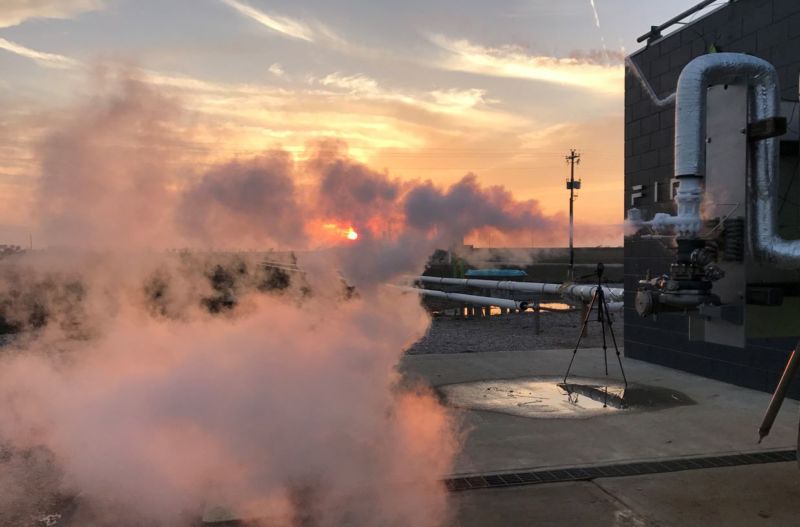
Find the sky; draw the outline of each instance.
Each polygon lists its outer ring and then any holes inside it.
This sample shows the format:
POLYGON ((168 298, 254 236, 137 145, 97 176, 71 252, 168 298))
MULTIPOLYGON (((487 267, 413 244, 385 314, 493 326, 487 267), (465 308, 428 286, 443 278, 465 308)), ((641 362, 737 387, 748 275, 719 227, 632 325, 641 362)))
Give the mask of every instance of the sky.
MULTIPOLYGON (((504 185, 519 200, 536 199, 545 214, 561 213, 569 207, 564 182, 569 173, 564 156, 574 147, 583 155, 576 175, 584 181, 576 205, 576 224, 620 224, 623 216, 623 56, 639 48, 635 37, 694 4, 695 0, 454 0, 389 2, 377 0, 0 0, 0 205, 0 243, 26 243, 42 204, 33 196, 42 171, 35 148, 62 114, 87 97, 108 72, 124 67, 176 99, 191 118, 196 132, 181 147, 194 152, 199 167, 280 147, 301 157, 309 141, 332 138, 346 143, 351 157, 401 180, 429 180, 444 186, 473 172, 484 185, 504 185)), ((609 240, 582 239, 578 228, 578 244, 595 245, 609 240)))

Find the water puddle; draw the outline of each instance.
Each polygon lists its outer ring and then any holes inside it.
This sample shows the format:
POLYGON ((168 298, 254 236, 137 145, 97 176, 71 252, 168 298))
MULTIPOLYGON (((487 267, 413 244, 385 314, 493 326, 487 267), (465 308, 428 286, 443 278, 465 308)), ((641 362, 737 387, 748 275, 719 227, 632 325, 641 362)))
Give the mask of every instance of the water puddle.
POLYGON ((561 377, 532 377, 511 379, 479 381, 442 386, 437 388, 449 405, 456 407, 474 410, 491 411, 532 418, 579 418, 635 411, 653 411, 668 408, 696 404, 691 398, 680 392, 666 388, 630 383, 627 389, 621 381, 580 377, 571 377, 566 385, 561 377))

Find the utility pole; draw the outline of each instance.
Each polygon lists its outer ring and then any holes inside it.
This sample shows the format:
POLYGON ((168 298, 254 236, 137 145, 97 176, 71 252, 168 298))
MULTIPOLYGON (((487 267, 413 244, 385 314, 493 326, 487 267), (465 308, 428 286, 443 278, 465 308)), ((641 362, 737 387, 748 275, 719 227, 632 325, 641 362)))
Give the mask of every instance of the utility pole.
POLYGON ((566 184, 566 188, 570 191, 569 204, 569 282, 574 280, 574 248, 573 244, 574 232, 574 210, 575 190, 581 189, 581 180, 575 181, 574 175, 575 171, 575 165, 580 164, 580 155, 575 149, 571 149, 569 154, 565 158, 570 167, 570 177, 566 184))

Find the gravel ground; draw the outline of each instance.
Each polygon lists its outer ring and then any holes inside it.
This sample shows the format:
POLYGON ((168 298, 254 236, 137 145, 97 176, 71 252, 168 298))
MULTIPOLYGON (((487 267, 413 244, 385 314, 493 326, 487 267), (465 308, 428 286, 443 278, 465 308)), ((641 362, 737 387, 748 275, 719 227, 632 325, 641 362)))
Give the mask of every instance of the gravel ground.
MULTIPOLYGON (((503 315, 484 318, 461 318, 449 316, 441 316, 434 318, 428 333, 408 350, 409 354, 483 352, 568 348, 574 348, 576 342, 581 321, 579 312, 546 312, 541 314, 541 335, 534 334, 534 317, 533 313, 503 315)), ((587 336, 582 340, 581 347, 600 347, 602 343, 600 323, 590 320, 587 336)), ((618 316, 613 325, 618 344, 622 349, 623 337, 623 326, 618 316)), ((614 349, 609 335, 607 342, 609 348, 614 349)))

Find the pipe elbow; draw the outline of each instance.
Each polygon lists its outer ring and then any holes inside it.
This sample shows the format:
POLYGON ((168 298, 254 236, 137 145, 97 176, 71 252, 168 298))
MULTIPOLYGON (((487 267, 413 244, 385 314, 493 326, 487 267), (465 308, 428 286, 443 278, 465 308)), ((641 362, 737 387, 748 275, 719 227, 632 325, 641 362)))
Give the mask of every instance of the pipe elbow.
POLYGON ((687 64, 679 77, 676 95, 675 150, 675 174, 678 178, 695 176, 702 177, 705 171, 705 139, 707 87, 714 84, 726 84, 743 83, 755 89, 751 89, 751 112, 765 117, 775 117, 779 110, 778 77, 777 72, 773 65, 760 58, 738 53, 717 53, 699 56, 687 64))

